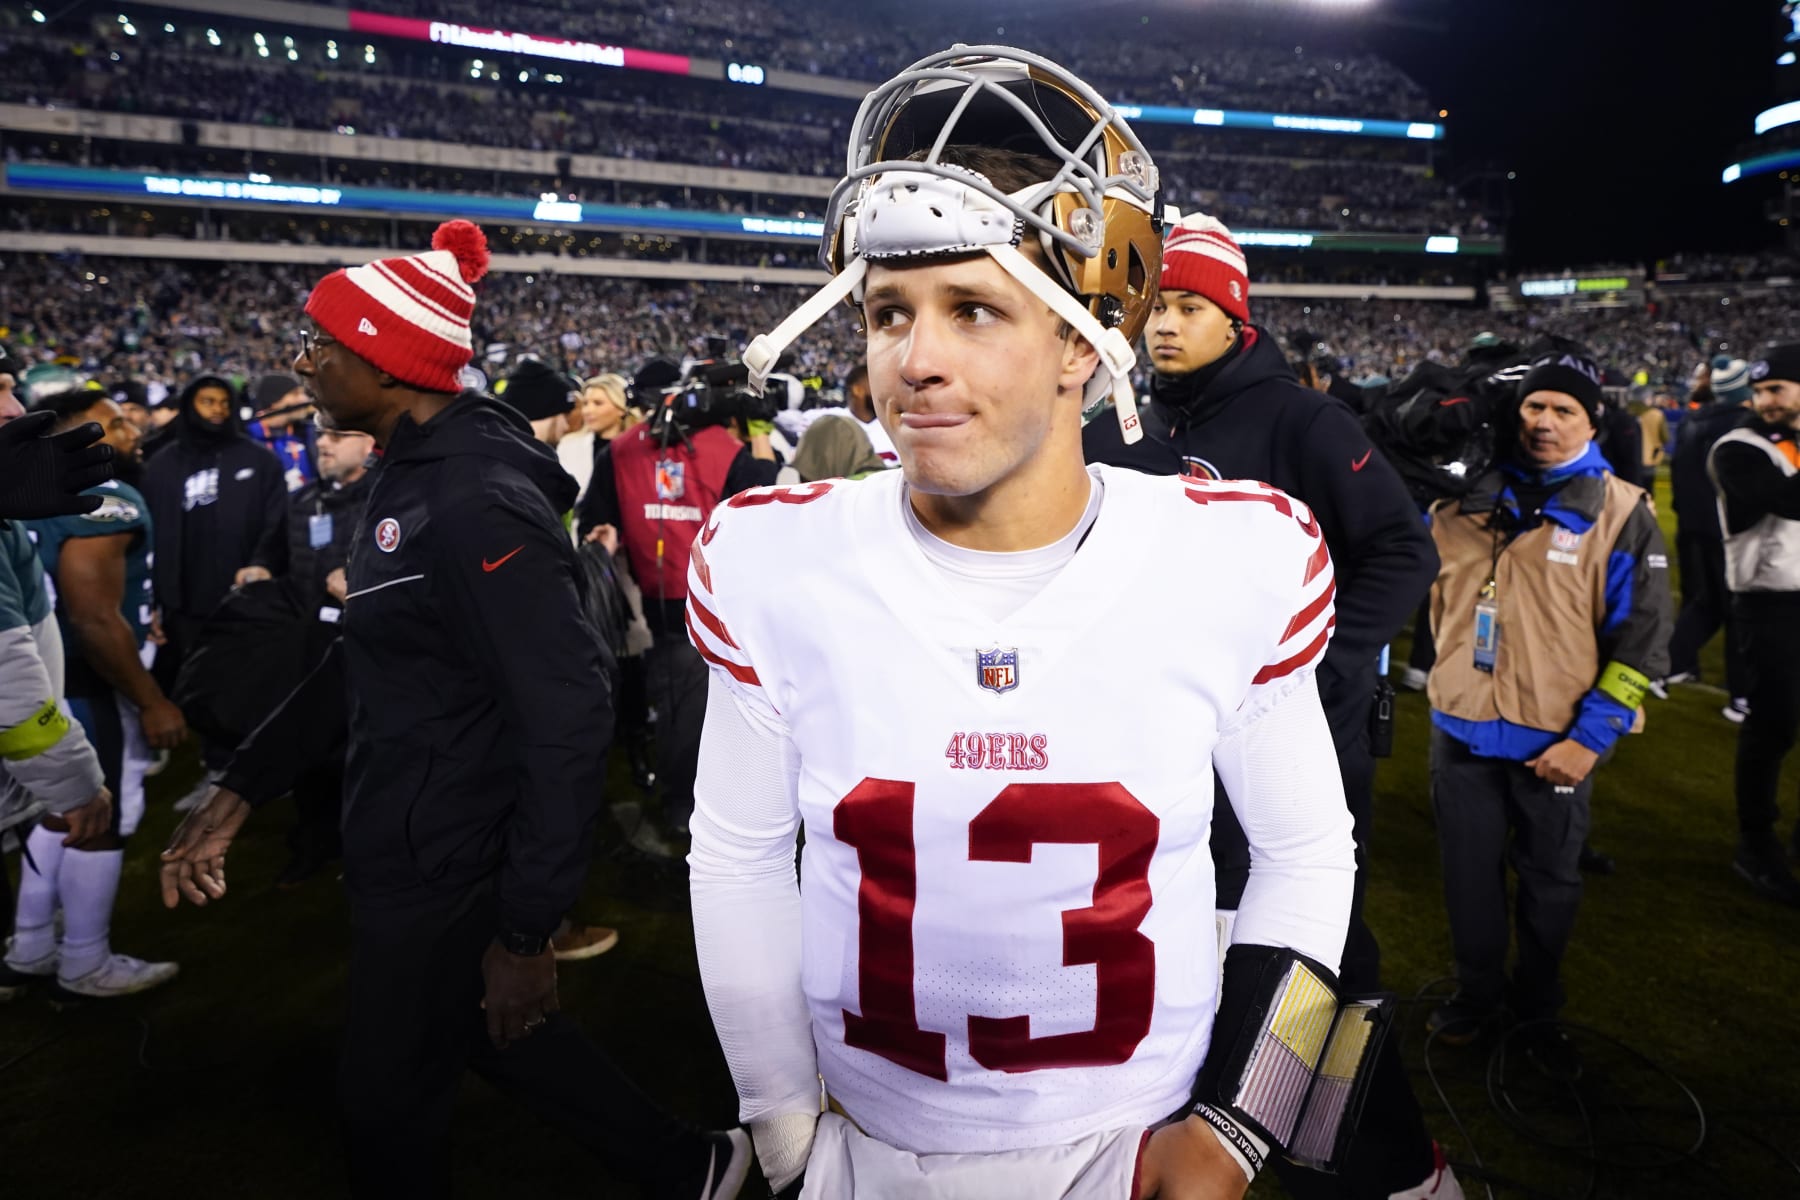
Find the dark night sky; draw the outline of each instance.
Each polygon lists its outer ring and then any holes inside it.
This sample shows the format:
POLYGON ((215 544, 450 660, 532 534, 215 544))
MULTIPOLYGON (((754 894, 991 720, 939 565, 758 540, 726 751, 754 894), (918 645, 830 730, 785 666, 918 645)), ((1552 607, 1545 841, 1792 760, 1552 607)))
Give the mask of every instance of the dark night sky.
POLYGON ((1776 0, 1700 0, 1683 4, 1526 0, 1450 0, 1438 10, 1451 26, 1449 34, 1413 34, 1393 29, 1371 30, 1370 41, 1415 77, 1449 112, 1451 144, 1458 169, 1483 160, 1519 174, 1512 186, 1511 248, 1519 265, 1550 266, 1651 258, 1681 250, 1746 250, 1774 245, 1777 232, 1761 215, 1767 180, 1723 186, 1718 175, 1751 136, 1753 115, 1778 98, 1773 67, 1776 0))

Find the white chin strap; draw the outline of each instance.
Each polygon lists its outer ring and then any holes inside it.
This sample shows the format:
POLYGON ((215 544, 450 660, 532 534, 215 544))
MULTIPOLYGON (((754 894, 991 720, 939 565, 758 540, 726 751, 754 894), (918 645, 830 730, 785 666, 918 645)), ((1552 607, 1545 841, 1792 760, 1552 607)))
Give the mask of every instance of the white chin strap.
POLYGON ((860 298, 867 270, 864 239, 880 243, 879 261, 900 263, 942 254, 985 252, 1096 349, 1101 361, 1084 392, 1084 410, 1110 393, 1126 445, 1142 439, 1142 429, 1131 381, 1136 355, 1121 330, 1103 328, 1085 306, 1020 252, 1012 242, 1017 233, 1011 213, 979 192, 941 178, 896 170, 867 186, 858 216, 849 221, 852 257, 846 268, 769 333, 756 337, 743 352, 751 389, 760 395, 782 352, 836 305, 850 297, 860 298))

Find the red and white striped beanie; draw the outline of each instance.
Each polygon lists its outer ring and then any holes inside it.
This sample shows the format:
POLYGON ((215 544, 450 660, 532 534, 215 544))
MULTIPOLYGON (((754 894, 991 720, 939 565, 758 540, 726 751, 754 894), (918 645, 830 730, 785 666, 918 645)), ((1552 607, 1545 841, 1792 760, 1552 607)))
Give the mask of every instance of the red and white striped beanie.
POLYGON ((434 232, 431 251, 411 256, 383 259, 331 273, 314 288, 304 310, 317 324, 355 354, 396 379, 425 390, 453 393, 461 390, 459 374, 473 356, 470 324, 476 296, 471 286, 487 272, 489 253, 484 233, 470 221, 447 221, 434 232))
POLYGON ((1184 217, 1174 228, 1165 242, 1159 289, 1187 291, 1206 297, 1229 315, 1243 321, 1249 321, 1249 283, 1245 255, 1226 226, 1212 217, 1196 213, 1184 217))

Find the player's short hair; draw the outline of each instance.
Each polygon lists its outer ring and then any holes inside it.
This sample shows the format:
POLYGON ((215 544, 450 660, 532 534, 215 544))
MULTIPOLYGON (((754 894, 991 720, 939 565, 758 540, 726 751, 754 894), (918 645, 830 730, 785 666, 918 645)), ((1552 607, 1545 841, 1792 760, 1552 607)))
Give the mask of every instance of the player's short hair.
MULTIPOLYGON (((945 147, 937 161, 943 164, 962 168, 982 174, 997 190, 1010 194, 1045 183, 1057 175, 1060 165, 1048 156, 1007 149, 967 144, 954 144, 945 147)), ((922 149, 907 155, 908 161, 925 161, 929 149, 922 149)))
POLYGON ((860 384, 866 383, 868 372, 866 364, 858 363, 851 368, 844 381, 844 388, 848 390, 860 384))
POLYGON ((41 406, 56 414, 54 432, 61 432, 83 423, 81 418, 98 405, 113 398, 106 391, 87 388, 77 388, 55 395, 41 406))

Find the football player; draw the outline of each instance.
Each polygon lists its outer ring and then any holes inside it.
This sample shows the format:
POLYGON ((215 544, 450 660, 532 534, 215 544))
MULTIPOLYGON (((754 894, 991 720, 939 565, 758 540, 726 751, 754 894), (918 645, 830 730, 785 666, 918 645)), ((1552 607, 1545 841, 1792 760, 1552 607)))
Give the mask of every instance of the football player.
POLYGON ((1303 504, 1260 484, 1186 481, 1083 466, 1083 408, 1112 399, 1126 439, 1138 437, 1131 350, 1156 294, 1162 235, 1156 167, 1126 123, 1091 88, 1051 62, 1007 47, 961 47, 923 59, 864 100, 826 223, 829 285, 744 355, 759 386, 788 342, 846 297, 862 312, 873 403, 904 470, 741 494, 712 514, 690 557, 688 630, 712 670, 689 858, 698 953, 711 1010, 766 1177, 783 1194, 840 1197, 1239 1197, 1269 1153, 1326 1162, 1353 1082, 1336 1030, 1348 1029, 1335 988, 1355 873, 1350 821, 1313 674, 1333 628, 1333 571, 1316 522, 1303 504), (1208 839, 1215 765, 1249 836, 1256 864, 1221 967, 1208 839), (1127 614, 1142 595, 1185 597, 1185 636, 1167 644, 1139 637, 1127 614), (804 825, 803 889, 797 886, 793 842, 804 825))

